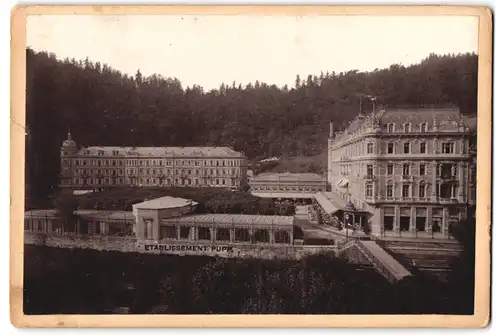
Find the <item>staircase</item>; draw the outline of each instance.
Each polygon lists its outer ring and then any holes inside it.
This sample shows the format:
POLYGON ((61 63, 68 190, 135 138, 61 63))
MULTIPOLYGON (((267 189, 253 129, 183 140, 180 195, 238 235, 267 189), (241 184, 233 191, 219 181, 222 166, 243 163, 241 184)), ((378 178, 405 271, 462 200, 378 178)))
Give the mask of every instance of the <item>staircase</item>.
POLYGON ((337 246, 337 254, 341 254, 351 247, 355 247, 372 265, 372 266, 390 282, 395 283, 404 278, 412 274, 382 248, 373 241, 368 241, 356 239, 353 239, 342 243, 337 246))

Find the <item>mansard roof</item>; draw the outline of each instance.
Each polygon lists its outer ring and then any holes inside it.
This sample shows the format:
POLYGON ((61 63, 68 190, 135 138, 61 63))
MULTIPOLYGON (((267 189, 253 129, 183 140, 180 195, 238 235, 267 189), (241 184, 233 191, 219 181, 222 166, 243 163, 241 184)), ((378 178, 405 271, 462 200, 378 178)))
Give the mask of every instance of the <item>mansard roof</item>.
POLYGON ((383 131, 386 131, 388 125, 393 123, 395 132, 402 132, 406 124, 410 125, 411 131, 416 132, 420 132, 420 125, 426 123, 428 131, 432 131, 436 125, 438 131, 456 131, 463 125, 466 131, 468 129, 472 131, 476 130, 477 117, 462 114, 458 108, 450 107, 443 108, 437 107, 402 107, 400 108, 383 108, 375 112, 357 116, 349 125, 344 132, 344 134, 350 134, 364 128, 379 128, 383 131))

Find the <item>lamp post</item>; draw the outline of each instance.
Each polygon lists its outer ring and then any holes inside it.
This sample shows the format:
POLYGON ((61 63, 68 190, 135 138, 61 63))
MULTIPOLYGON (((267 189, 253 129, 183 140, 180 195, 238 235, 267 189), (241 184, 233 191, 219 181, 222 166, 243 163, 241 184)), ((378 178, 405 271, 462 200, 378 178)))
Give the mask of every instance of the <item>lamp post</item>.
POLYGON ((344 215, 344 225, 346 232, 346 243, 348 240, 348 224, 350 217, 350 215, 346 212, 344 215))
POLYGON ((354 206, 351 201, 349 201, 344 210, 344 226, 346 230, 346 243, 348 239, 348 225, 352 223, 353 226, 354 222, 354 213, 356 212, 356 208, 354 206))

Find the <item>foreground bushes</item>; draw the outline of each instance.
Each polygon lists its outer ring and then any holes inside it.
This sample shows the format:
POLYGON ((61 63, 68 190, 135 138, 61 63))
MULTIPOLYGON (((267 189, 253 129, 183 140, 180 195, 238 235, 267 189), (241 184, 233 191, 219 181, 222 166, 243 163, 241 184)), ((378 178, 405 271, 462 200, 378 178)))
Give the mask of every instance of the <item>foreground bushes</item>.
POLYGON ((233 259, 187 256, 157 255, 60 249, 43 247, 27 246, 25 251, 24 310, 25 314, 74 314, 107 313, 119 307, 130 307, 131 313, 180 314, 200 313, 205 314, 279 313, 286 314, 344 314, 455 313, 461 309, 456 298, 453 304, 448 298, 446 287, 419 277, 408 278, 395 285, 391 285, 372 268, 364 268, 341 261, 331 254, 321 254, 308 257, 300 261, 286 261, 243 259, 233 259))

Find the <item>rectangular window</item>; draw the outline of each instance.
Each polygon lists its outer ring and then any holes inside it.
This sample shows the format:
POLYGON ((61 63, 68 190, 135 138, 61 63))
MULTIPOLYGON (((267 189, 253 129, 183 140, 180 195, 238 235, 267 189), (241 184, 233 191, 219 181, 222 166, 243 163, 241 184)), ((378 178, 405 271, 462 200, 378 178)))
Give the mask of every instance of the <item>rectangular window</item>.
POLYGON ((403 164, 403 175, 405 176, 409 176, 410 172, 410 165, 408 164, 403 164))
POLYGON ((426 143, 420 143, 420 152, 421 154, 425 154, 426 152, 426 143))
POLYGON ((235 231, 235 241, 240 242, 250 241, 250 234, 248 230, 249 229, 240 228, 236 228, 235 231))
POLYGON ((384 230, 387 231, 392 231, 394 228, 394 216, 384 216, 384 230))
POLYGON ((366 184, 365 193, 367 197, 372 197, 373 195, 373 184, 369 183, 371 184, 366 184))
POLYGON ((394 167, 393 164, 388 164, 387 169, 387 175, 393 175, 394 171, 394 167))
POLYGON ((172 239, 177 239, 177 227, 174 225, 167 225, 162 227, 162 234, 161 234, 163 238, 172 239))
POLYGON ((454 143, 452 142, 442 143, 442 153, 447 154, 453 154, 454 152, 454 143))
POLYGON ((409 185, 406 184, 402 186, 402 194, 403 198, 405 198, 409 197, 409 185))
POLYGON ((393 197, 393 186, 392 184, 388 184, 386 187, 386 196, 389 197, 393 197))
POLYGON ((410 227, 410 217, 406 216, 400 216, 400 231, 404 232, 405 231, 409 231, 410 227))
POLYGON ((369 154, 373 154, 374 150, 374 144, 372 143, 368 143, 367 146, 367 153, 369 154))
POLYGON ((388 143, 387 146, 387 153, 389 154, 393 154, 394 152, 394 143, 388 143))
POLYGON ((367 175, 369 176, 373 176, 373 165, 367 165, 367 175))
POLYGON ((410 144, 409 142, 405 142, 403 146, 404 150, 403 149, 404 154, 409 154, 410 152, 410 144))
POLYGON ((216 240, 221 241, 229 241, 230 239, 230 232, 228 228, 217 228, 216 235, 216 240))
POLYGON ((404 127, 404 131, 405 133, 409 133, 410 131, 410 124, 405 124, 404 127))
POLYGON ((211 233, 210 228, 204 227, 199 227, 198 230, 198 239, 201 240, 211 240, 211 233))
POLYGON ((419 167, 419 173, 421 176, 426 174, 426 165, 424 164, 420 164, 419 167))
POLYGON ((427 123, 424 123, 420 124, 420 131, 423 132, 427 132, 427 123))
POLYGON ((180 229, 180 238, 183 239, 189 239, 190 235, 191 227, 187 226, 181 226, 180 229))

